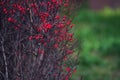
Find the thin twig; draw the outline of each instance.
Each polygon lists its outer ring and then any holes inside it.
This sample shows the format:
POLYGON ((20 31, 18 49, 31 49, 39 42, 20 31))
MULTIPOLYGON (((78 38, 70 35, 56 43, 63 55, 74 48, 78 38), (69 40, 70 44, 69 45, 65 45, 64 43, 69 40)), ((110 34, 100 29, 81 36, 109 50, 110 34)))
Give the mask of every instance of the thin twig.
POLYGON ((5 64, 5 68, 6 72, 5 71, 6 80, 9 80, 8 75, 8 70, 7 63, 7 59, 5 54, 4 43, 4 39, 1 35, 2 39, 1 44, 3 56, 5 64))

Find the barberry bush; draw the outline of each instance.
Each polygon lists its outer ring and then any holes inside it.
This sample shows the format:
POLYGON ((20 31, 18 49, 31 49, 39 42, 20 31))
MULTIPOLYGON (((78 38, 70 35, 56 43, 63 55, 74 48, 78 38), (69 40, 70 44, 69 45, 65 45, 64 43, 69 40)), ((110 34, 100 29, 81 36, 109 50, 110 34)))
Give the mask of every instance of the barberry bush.
POLYGON ((70 31, 73 26, 73 24, 71 24, 71 20, 68 19, 67 16, 61 16, 60 14, 60 10, 62 6, 66 7, 70 4, 68 4, 69 0, 1 0, 0 3, 0 80, 69 80, 71 76, 72 73, 75 72, 76 67, 75 64, 76 64, 73 55, 74 50, 73 49, 73 35, 70 31))

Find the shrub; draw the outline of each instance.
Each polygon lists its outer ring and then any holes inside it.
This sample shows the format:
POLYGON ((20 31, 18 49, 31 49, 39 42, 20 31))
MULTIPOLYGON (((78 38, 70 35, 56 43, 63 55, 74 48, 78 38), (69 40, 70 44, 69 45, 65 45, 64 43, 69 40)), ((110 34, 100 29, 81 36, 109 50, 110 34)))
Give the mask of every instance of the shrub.
POLYGON ((3 80, 68 80, 75 69, 76 68, 74 63, 71 63, 71 59, 74 59, 68 56, 73 53, 73 46, 72 48, 71 43, 73 40, 72 35, 73 37, 73 34, 69 32, 73 25, 72 25, 70 20, 65 16, 60 16, 59 11, 60 13, 60 8, 64 3, 64 6, 68 5, 68 0, 1 0, 0 3, 0 25, 1 23, 0 30, 0 60, 0 79, 3 80))

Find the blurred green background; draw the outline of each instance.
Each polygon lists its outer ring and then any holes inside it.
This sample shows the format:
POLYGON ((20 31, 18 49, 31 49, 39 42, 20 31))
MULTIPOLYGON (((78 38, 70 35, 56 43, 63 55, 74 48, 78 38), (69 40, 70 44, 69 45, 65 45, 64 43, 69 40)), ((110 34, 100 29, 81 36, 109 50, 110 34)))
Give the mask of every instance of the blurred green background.
POLYGON ((79 64, 77 68, 77 72, 73 75, 72 80, 120 80, 120 9, 119 7, 115 8, 114 8, 110 6, 105 6, 97 10, 98 9, 92 9, 89 7, 86 8, 86 4, 81 7, 75 11, 76 14, 71 15, 74 16, 73 22, 75 25, 75 26, 72 31, 73 31, 74 35, 75 38, 78 39, 78 45, 76 51, 77 52, 79 53, 79 64))

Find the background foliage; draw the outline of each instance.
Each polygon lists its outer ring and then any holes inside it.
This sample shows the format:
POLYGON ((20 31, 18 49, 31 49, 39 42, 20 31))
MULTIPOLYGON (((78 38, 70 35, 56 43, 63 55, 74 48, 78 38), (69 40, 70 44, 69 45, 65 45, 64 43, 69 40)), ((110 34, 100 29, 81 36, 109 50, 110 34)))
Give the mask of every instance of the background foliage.
POLYGON ((78 39, 78 44, 76 52, 80 51, 78 52, 80 53, 79 60, 80 64, 79 64, 77 72, 73 77, 73 80, 79 80, 81 74, 83 80, 120 80, 120 58, 120 36, 119 38, 120 30, 120 22, 119 24, 120 18, 120 9, 112 10, 114 9, 106 8, 100 11, 92 11, 88 9, 83 9, 83 8, 77 11, 76 12, 76 16, 73 21, 74 24, 75 22, 76 27, 74 27, 73 31, 75 35, 74 37, 78 39))

